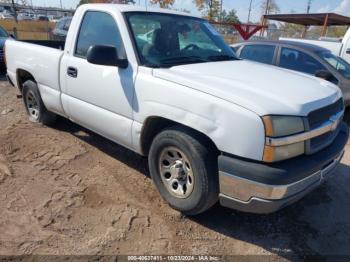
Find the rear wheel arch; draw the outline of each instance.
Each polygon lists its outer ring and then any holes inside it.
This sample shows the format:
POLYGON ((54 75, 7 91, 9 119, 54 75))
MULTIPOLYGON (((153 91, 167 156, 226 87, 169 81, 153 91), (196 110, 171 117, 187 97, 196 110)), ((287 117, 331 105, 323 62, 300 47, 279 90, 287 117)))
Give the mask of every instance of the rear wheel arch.
POLYGON ((18 87, 21 92, 23 91, 23 85, 26 81, 30 80, 34 82, 34 83, 38 83, 37 82, 32 74, 26 70, 22 69, 18 69, 17 72, 17 81, 18 87))
POLYGON ((142 128, 141 135, 141 146, 142 154, 146 156, 148 155, 152 142, 157 135, 158 134, 165 129, 173 127, 176 127, 186 133, 198 139, 210 147, 210 149, 217 154, 219 154, 219 151, 216 145, 212 139, 202 132, 188 126, 172 120, 165 118, 157 116, 153 116, 146 119, 142 128))
POLYGON ((45 125, 52 125, 56 120, 57 115, 47 110, 42 100, 39 89, 35 80, 29 79, 23 83, 23 88, 22 92, 24 104, 29 117, 29 120, 36 123, 41 123, 45 125))

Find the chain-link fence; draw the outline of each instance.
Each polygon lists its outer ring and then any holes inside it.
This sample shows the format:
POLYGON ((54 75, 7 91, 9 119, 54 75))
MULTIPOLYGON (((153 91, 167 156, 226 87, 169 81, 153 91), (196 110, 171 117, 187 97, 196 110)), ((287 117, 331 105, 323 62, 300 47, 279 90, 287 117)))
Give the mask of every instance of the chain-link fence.
MULTIPOLYGON (((322 27, 312 27, 306 28, 302 26, 293 27, 285 29, 281 26, 273 26, 272 28, 264 29, 263 33, 260 31, 253 35, 248 41, 259 40, 278 40, 282 37, 289 38, 295 38, 316 39, 320 39, 322 27)), ((232 44, 244 41, 244 40, 239 33, 233 26, 221 25, 214 25, 224 38, 227 44, 232 44)), ((345 34, 348 28, 346 27, 329 27, 326 34, 325 38, 329 40, 340 41, 345 34)))

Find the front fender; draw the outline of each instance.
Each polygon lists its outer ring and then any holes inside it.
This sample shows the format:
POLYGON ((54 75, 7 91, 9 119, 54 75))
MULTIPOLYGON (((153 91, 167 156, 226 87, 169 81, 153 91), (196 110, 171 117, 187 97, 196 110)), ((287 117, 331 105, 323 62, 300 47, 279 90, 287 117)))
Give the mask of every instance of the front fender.
POLYGON ((141 81, 137 81, 135 88, 136 92, 135 98, 137 99, 137 110, 134 115, 136 125, 135 140, 140 141, 142 127, 149 117, 153 117, 157 116, 185 125, 202 133, 211 139, 220 151, 235 155, 241 157, 259 161, 262 160, 265 143, 265 131, 263 123, 261 119, 256 113, 237 105, 205 93, 196 90, 163 80, 153 78, 152 84, 146 82, 150 79, 146 78, 141 81))

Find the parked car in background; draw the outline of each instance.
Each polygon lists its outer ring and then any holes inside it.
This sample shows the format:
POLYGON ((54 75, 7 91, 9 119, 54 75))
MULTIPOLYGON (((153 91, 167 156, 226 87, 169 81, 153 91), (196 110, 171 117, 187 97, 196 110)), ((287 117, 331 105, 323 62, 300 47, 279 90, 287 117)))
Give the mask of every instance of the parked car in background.
POLYGON ((297 39, 291 38, 280 38, 280 40, 287 41, 300 42, 312 44, 317 45, 330 50, 333 54, 342 58, 349 63, 350 63, 350 29, 348 29, 348 30, 342 39, 342 40, 338 41, 334 41, 334 39, 320 38, 320 40, 297 39))
POLYGON ((36 20, 41 21, 45 21, 49 22, 50 21, 48 17, 44 15, 38 15, 36 18, 36 20))
POLYGON ((61 17, 50 15, 48 17, 50 22, 54 22, 55 23, 60 22, 58 21, 62 18, 61 17))
POLYGON ((53 31, 52 34, 52 40, 54 40, 65 41, 72 19, 72 17, 66 17, 61 19, 60 19, 53 31))
POLYGON ((348 126, 342 121, 344 110, 342 94, 337 86, 322 79, 257 63, 238 59, 207 20, 174 10, 137 7, 130 5, 92 4, 80 6, 76 11, 69 31, 64 50, 18 41, 6 41, 6 50, 9 81, 21 91, 29 118, 33 122, 48 124, 53 123, 57 114, 70 119, 95 132, 140 154, 148 157, 151 177, 163 198, 174 208, 188 215, 194 215, 203 212, 219 201, 224 206, 248 212, 261 213, 270 213, 298 200, 318 186, 334 172, 344 153, 344 148, 348 140, 348 126), (153 29, 157 26, 149 42, 139 37, 153 29))
POLYGON ((20 21, 28 21, 33 20, 33 18, 30 14, 24 13, 19 13, 17 17, 17 20, 20 21))
POLYGON ((1 13, 0 14, 0 19, 7 20, 13 20, 14 19, 14 15, 13 17, 12 15, 8 13, 3 12, 1 13))
POLYGON ((245 42, 233 45, 232 46, 238 57, 245 59, 263 63, 280 67, 316 76, 327 80, 339 86, 343 93, 345 105, 350 106, 350 64, 341 58, 335 55, 329 50, 318 46, 300 42, 286 41, 254 41, 252 42, 245 42))
POLYGON ((9 37, 9 35, 7 31, 3 28, 0 25, 0 71, 2 72, 6 71, 6 67, 4 59, 4 46, 6 41, 9 37))

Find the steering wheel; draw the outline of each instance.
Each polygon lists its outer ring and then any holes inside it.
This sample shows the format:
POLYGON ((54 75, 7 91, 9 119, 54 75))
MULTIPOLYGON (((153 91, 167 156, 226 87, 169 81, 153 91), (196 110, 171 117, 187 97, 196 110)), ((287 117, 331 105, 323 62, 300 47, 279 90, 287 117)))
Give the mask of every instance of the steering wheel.
POLYGON ((199 50, 200 48, 195 44, 190 44, 188 45, 182 49, 186 51, 192 48, 194 50, 199 50))

